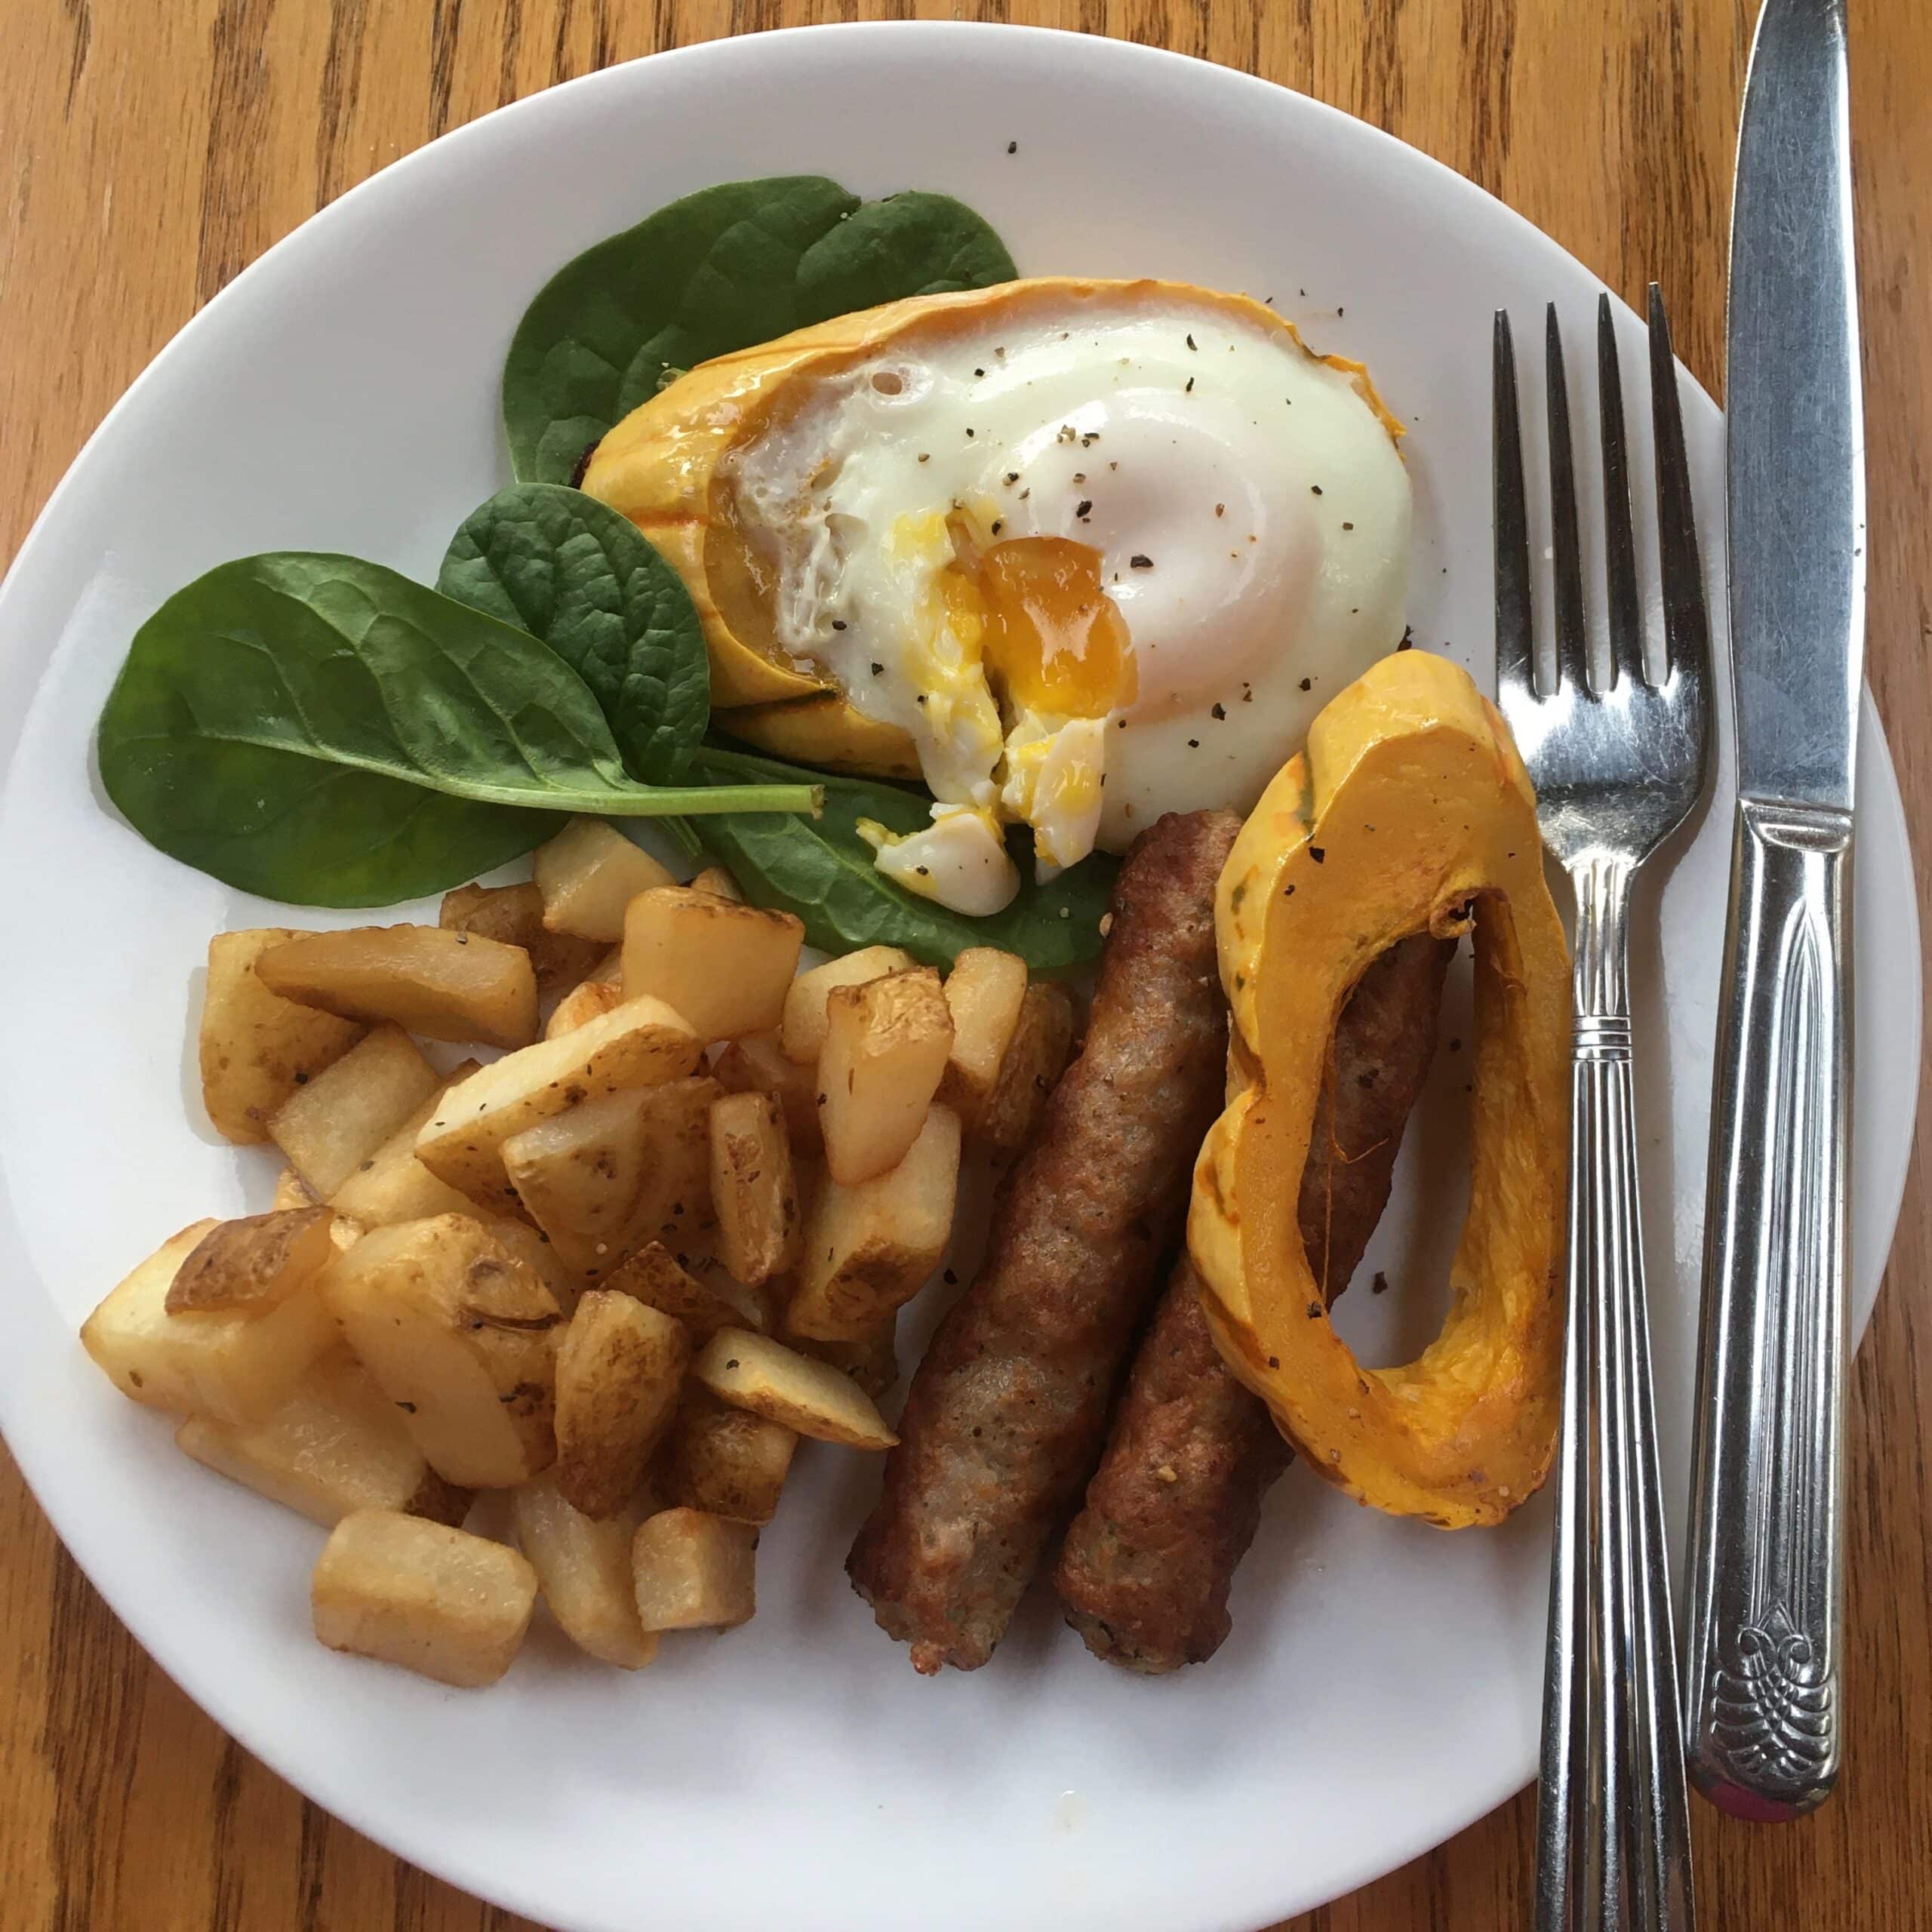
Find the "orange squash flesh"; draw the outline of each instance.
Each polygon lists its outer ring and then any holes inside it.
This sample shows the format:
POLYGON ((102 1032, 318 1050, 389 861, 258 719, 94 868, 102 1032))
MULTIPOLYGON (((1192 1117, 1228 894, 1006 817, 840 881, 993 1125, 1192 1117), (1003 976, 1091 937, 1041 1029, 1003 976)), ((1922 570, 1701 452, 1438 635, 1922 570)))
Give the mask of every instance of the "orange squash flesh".
POLYGON ((1244 826, 1219 883, 1217 934, 1245 1081, 1207 1140, 1197 1168, 1189 1232, 1211 1330, 1235 1374, 1267 1402, 1281 1431, 1318 1472, 1370 1505, 1451 1527, 1497 1522, 1543 1482, 1553 1454, 1561 1399, 1561 1265, 1567 1124, 1568 958, 1561 924, 1545 883, 1533 790, 1501 717, 1458 666, 1414 651, 1384 659, 1328 706, 1311 728, 1307 752, 1280 773, 1244 826), (1300 1242, 1297 1205, 1324 1062, 1340 1008, 1361 971, 1386 946, 1426 928, 1439 935, 1474 931, 1475 977, 1470 1209, 1452 1268, 1453 1306, 1440 1334, 1414 1362, 1364 1369, 1333 1327, 1300 1242))

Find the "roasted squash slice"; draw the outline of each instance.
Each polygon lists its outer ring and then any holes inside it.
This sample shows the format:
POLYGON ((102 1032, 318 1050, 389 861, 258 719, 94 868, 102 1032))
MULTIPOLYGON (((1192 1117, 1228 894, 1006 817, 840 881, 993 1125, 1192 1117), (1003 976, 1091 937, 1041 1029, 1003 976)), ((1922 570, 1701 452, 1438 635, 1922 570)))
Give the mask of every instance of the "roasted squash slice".
MULTIPOLYGON (((708 647, 715 718, 721 728, 783 757, 835 770, 917 780, 921 771, 912 739, 896 726, 869 718, 847 703, 835 681, 784 651, 771 621, 770 570, 737 515, 730 458, 810 402, 819 384, 887 350, 910 355, 996 318, 1017 328, 1042 316, 1076 318, 1083 305, 1099 303, 1114 309, 1212 306, 1303 346, 1293 325, 1251 298, 1171 282, 1048 277, 906 300, 841 316, 698 365, 636 409, 605 435, 587 463, 582 487, 633 521, 680 574, 697 608, 708 647)), ((1403 430, 1381 403, 1360 365, 1337 357, 1319 357, 1349 379, 1394 438, 1403 430)))
POLYGON ((1205 1143, 1197 1168, 1188 1230, 1211 1330, 1236 1375, 1267 1402, 1281 1431, 1318 1472, 1367 1504, 1451 1527, 1497 1522, 1541 1484, 1552 1460, 1560 1410, 1569 997, 1567 945, 1545 881, 1533 790, 1502 718, 1458 666, 1412 651, 1384 659, 1324 708, 1312 727, 1306 752, 1283 768, 1247 822, 1221 875, 1216 907, 1220 963, 1235 1023, 1236 1093, 1205 1143), (1425 928, 1443 937, 1473 930, 1476 972, 1470 1208, 1452 1269, 1454 1305, 1439 1336, 1414 1362, 1365 1370, 1333 1328, 1300 1241, 1296 1205, 1336 1017, 1358 977, 1385 947, 1425 928))

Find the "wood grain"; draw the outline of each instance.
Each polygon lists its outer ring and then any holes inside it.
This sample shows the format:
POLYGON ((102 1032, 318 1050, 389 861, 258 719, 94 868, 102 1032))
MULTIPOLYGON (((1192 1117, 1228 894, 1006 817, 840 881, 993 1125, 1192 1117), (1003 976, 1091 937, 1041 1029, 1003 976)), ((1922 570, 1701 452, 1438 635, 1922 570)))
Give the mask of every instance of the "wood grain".
MULTIPOLYGON (((0 114, 0 408, 10 457, 0 487, 0 553, 10 557, 82 441, 151 355, 235 272, 318 207, 401 153, 497 105, 611 62, 718 35, 818 20, 921 14, 1023 20, 1161 45, 1262 73, 1383 125, 1506 198, 1629 297, 1654 275, 1667 288, 1685 358, 1714 387, 1720 370, 1727 188, 1752 0, 1666 0, 1603 6, 1531 0, 992 0, 978 6, 830 0, 11 0, 0 114)), ((399 1863, 310 1806, 223 1737, 149 1663, 68 1561, 4 1454, 0 1461, 0 1932, 502 1932, 524 1925, 399 1863)), ((1932 1639, 1927 1444, 1932 1324, 1916 1299, 1932 1272, 1932 1211, 1921 1146, 1885 1292, 1857 1367, 1852 1412, 1848 1758, 1841 1797, 1805 1825, 1756 1832, 1697 1811, 1698 1872, 1706 1927, 1909 1928, 1932 1922, 1932 1639)), ((1871 412, 1871 667, 1922 850, 1932 838, 1932 17, 1914 0, 1853 0, 1860 225, 1871 412)), ((1489 1932, 1529 1923, 1531 1812, 1520 1798, 1424 1860, 1295 1924, 1297 1932, 1489 1932)))

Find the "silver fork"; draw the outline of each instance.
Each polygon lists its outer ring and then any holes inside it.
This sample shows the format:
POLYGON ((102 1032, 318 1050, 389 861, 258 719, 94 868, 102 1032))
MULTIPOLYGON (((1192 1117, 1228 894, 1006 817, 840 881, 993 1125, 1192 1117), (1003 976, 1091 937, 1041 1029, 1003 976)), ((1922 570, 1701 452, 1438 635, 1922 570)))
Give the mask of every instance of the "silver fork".
POLYGON ((1565 1377, 1547 1648, 1538 1832, 1537 1932, 1690 1932, 1692 1894, 1684 1773, 1655 1429, 1639 1216, 1627 967, 1629 920, 1635 874, 1698 802, 1710 759, 1709 633, 1668 323, 1655 285, 1650 291, 1650 353, 1666 672, 1655 682, 1645 663, 1615 329, 1607 296, 1599 303, 1598 346, 1611 675, 1600 684, 1591 668, 1561 337, 1553 306, 1547 318, 1546 351, 1556 638, 1554 685, 1540 685, 1531 624, 1531 579, 1513 345, 1506 312, 1497 313, 1494 344, 1498 696, 1537 789, 1544 844, 1571 878, 1576 903, 1565 1377))

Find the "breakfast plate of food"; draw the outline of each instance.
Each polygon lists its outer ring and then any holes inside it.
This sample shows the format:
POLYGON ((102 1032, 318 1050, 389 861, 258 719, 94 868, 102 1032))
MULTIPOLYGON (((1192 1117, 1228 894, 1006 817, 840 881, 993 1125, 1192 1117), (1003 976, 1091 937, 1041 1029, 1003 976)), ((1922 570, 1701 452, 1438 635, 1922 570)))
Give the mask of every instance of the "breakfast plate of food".
MULTIPOLYGON (((1534 1773, 1558 1386, 1570 960, 1525 774, 1493 692, 1487 355, 1494 312, 1592 313, 1600 285, 1552 242, 1449 171, 1348 117, 1239 75, 1131 45, 1016 29, 926 24, 811 29, 710 44, 590 76, 462 128, 344 196, 243 273, 156 359, 76 460, 0 590, 0 831, 26 937, 0 960, 0 1241, 12 1328, 0 1427, 63 1539, 145 1647, 227 1730, 316 1801, 407 1858, 550 1926, 1244 1932, 1358 1886, 1463 1826, 1534 1773)), ((1727 811, 1713 809, 1679 842, 1634 992, 1659 1046, 1639 1075, 1663 1472, 1683 1501, 1727 811)), ((1903 1186, 1921 1000, 1903 817, 1868 701, 1859 875, 1853 1314, 1869 1316, 1903 1186)), ((1709 556, 1720 549, 1722 420, 1680 371, 1687 448, 1709 556)))

